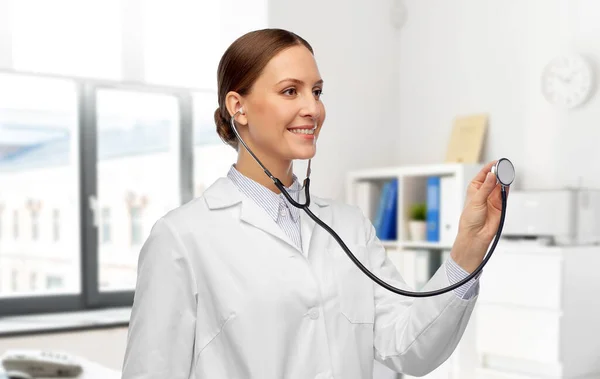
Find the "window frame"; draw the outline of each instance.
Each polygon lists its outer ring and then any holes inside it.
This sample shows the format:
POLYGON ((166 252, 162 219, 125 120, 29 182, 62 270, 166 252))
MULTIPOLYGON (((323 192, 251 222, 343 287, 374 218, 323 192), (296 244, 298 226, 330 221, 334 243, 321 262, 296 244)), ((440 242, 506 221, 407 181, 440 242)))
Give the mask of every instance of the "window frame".
POLYGON ((94 201, 97 197, 97 124, 96 95, 98 90, 110 89, 170 95, 177 99, 179 114, 179 150, 178 154, 180 171, 180 205, 193 199, 194 153, 193 94, 200 92, 214 93, 214 90, 165 86, 150 84, 133 84, 102 80, 47 74, 28 73, 11 70, 0 69, 0 73, 6 73, 31 77, 67 79, 75 84, 77 93, 79 177, 78 189, 80 197, 79 211, 80 229, 80 294, 35 294, 18 297, 0 297, 0 317, 32 314, 77 311, 105 308, 129 306, 133 304, 134 290, 104 292, 100 292, 98 252, 102 222, 95 224, 96 212, 101 212, 101 207, 93 208, 94 201))

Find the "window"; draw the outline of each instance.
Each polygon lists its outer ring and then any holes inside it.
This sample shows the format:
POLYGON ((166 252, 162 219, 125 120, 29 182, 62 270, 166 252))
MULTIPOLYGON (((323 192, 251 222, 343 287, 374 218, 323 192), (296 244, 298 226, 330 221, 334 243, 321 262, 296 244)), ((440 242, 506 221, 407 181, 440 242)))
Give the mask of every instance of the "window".
POLYGON ((12 63, 19 74, 0 72, 0 192, 4 213, 0 208, 0 267, 4 276, 0 294, 0 316, 28 312, 60 311, 94 307, 131 305, 136 279, 138 254, 154 223, 164 214, 200 193, 217 178, 224 175, 235 159, 235 151, 221 142, 214 129, 213 114, 216 107, 216 70, 219 58, 230 43, 246 31, 267 27, 267 0, 182 0, 175 5, 157 2, 110 0, 100 2, 20 0, 11 2, 9 30, 12 63), (123 74, 137 67, 137 59, 144 84, 135 85, 123 74), (27 205, 30 198, 39 201, 46 208, 34 210, 27 205), (91 80, 86 78, 109 79, 113 82, 91 80), (131 36, 141 40, 132 44, 131 36))
POLYGON ((111 241, 111 222, 110 215, 111 217, 110 208, 106 207, 102 209, 102 229, 101 233, 102 237, 102 243, 110 243, 111 241))
POLYGON ((131 241, 132 245, 137 245, 142 243, 142 218, 141 216, 142 212, 140 207, 135 206, 131 208, 131 218, 130 220, 131 224, 130 229, 131 227, 131 241))
POLYGON ((116 86, 107 88, 84 81, 7 74, 0 77, 0 150, 7 151, 18 140, 23 146, 0 155, 0 186, 3 200, 12 212, 14 234, 20 239, 0 252, 0 266, 9 272, 14 271, 11 283, 0 292, 0 314, 13 313, 19 309, 58 310, 79 309, 86 299, 95 306, 131 305, 136 281, 138 254, 153 224, 165 214, 191 198, 194 188, 205 188, 225 172, 235 159, 235 151, 221 142, 214 130, 212 116, 216 107, 216 93, 147 87, 136 89, 116 86), (29 304, 11 302, 15 295, 45 295, 58 297, 29 304), (51 231, 44 239, 43 204, 51 204, 51 231), (22 215, 31 215, 31 238, 20 230, 22 215), (79 139, 80 129, 88 134, 79 139), (112 204, 97 209, 95 204, 112 204), (29 273, 35 269, 37 278, 29 273), (18 283, 18 278, 25 280, 24 284, 18 283), (40 243, 30 244, 36 238, 40 243))
POLYGON ((31 215, 31 239, 36 242, 39 238, 39 210, 32 210, 30 211, 31 215))
POLYGON ((13 213, 13 236, 14 240, 17 240, 19 237, 19 212, 18 210, 14 210, 13 213))
POLYGON ((11 286, 12 292, 16 292, 20 289, 18 288, 19 272, 15 269, 14 268, 11 272, 11 286))
MULTIPOLYGON (((12 209, 12 231, 14 243, 3 245, 0 251, 0 266, 14 272, 13 278, 21 278, 22 282, 5 288, 0 294, 0 299, 15 296, 14 290, 25 296, 35 295, 80 294, 80 258, 79 185, 78 108, 76 84, 70 80, 0 73, 0 186, 5 207, 12 209), (49 239, 41 238, 45 228, 42 223, 43 203, 64 203, 72 205, 64 209, 69 221, 67 238, 69 242, 58 249, 49 239), (65 287, 52 287, 52 292, 41 286, 32 286, 29 271, 40 267, 62 272, 71 279, 63 282, 65 287)), ((0 304, 0 314, 5 307, 0 304)))
POLYGON ((46 277, 46 289, 49 290, 58 289, 63 287, 63 279, 61 276, 55 275, 50 275, 46 277))
POLYGON ((52 213, 52 222, 53 228, 52 226, 53 236, 53 241, 57 243, 60 239, 60 210, 58 209, 54 209, 52 213))
POLYGON ((32 241, 37 241, 39 238, 39 216, 41 208, 41 201, 33 198, 29 198, 26 203, 27 210, 29 214, 30 224, 29 224, 31 229, 30 233, 30 237, 32 241))
POLYGON ((30 278, 30 288, 29 288, 31 292, 35 292, 37 289, 37 273, 35 272, 31 272, 30 275, 29 280, 30 278))
POLYGON ((130 290, 135 287, 139 251, 149 232, 145 225, 153 223, 165 213, 181 204, 181 179, 180 148, 181 118, 178 98, 172 94, 157 92, 145 92, 132 90, 99 88, 96 92, 97 129, 96 134, 96 178, 99 204, 115 204, 110 211, 110 244, 104 244, 100 237, 98 247, 99 282, 109 286, 100 288, 100 292, 130 290))

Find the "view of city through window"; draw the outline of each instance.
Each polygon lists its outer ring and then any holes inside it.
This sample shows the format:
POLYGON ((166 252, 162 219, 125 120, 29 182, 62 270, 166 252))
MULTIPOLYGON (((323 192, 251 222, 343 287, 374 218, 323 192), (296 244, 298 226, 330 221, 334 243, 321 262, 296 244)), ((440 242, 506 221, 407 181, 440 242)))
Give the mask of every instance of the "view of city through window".
POLYGON ((219 177, 225 176, 237 153, 220 140, 215 130, 213 115, 217 105, 216 72, 219 59, 227 46, 245 32, 265 27, 267 19, 267 2, 260 0, 180 1, 176 7, 166 2, 125 2, 113 0, 92 3, 75 0, 63 0, 59 4, 35 0, 12 0, 0 18, 7 27, 0 30, 8 44, 0 47, 8 69, 0 72, 0 298, 20 298, 55 294, 80 295, 86 288, 81 283, 88 283, 81 259, 97 255, 97 284, 99 292, 134 290, 139 252, 157 218, 181 204, 180 173, 192 179, 194 196, 198 196, 219 177), (175 87, 192 97, 193 140, 184 142, 193 145, 193 169, 182 173, 180 140, 182 100, 171 94, 175 87), (111 81, 111 87, 96 87, 94 115, 84 114, 80 121, 79 85, 87 79, 111 81), (96 135, 89 134, 96 151, 94 163, 80 162, 80 122, 95 117, 96 135), (84 179, 95 172, 95 192, 82 195, 84 179), (91 253, 81 239, 92 230, 96 235, 97 245, 91 253), (123 84, 140 83, 134 92, 123 84), (89 201, 92 209, 81 209, 89 201))
POLYGON ((78 293, 80 289, 80 259, 79 182, 77 94, 75 84, 69 81, 1 74, 0 82, 0 296, 17 296, 41 292, 78 293))
MULTIPOLYGON (((78 104, 75 84, 69 80, 2 74, 0 78, 0 298, 61 293, 79 293, 81 289, 81 233, 79 187, 78 104)), ((100 291, 131 290, 135 287, 138 254, 156 220, 180 204, 179 171, 179 145, 180 120, 178 100, 171 95, 117 90, 99 89, 96 95, 97 125, 97 197, 93 211, 98 240, 98 283, 100 291)), ((194 126, 194 192, 197 197, 217 178, 224 175, 235 160, 235 151, 222 143, 216 134, 212 118, 216 103, 216 93, 193 93, 194 126)))

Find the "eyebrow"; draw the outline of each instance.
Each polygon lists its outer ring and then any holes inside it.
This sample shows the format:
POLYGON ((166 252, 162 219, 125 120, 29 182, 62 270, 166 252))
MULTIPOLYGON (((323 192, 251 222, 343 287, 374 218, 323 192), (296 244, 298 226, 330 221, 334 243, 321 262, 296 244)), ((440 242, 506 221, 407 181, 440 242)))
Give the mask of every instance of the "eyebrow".
MULTIPOLYGON (((304 84, 304 82, 298 79, 292 78, 287 78, 278 82, 277 85, 287 81, 292 82, 298 84, 304 84)), ((315 85, 322 84, 324 83, 323 79, 321 79, 316 82, 315 81, 315 85)))

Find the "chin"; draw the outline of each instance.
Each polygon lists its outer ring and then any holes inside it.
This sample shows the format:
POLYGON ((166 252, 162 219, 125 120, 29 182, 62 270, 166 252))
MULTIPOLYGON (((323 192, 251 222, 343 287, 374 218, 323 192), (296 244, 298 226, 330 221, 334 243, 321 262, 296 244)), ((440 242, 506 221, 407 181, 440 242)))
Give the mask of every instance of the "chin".
POLYGON ((305 160, 312 159, 316 154, 316 146, 311 146, 313 147, 306 147, 295 149, 291 152, 292 154, 293 159, 301 160, 305 160))

